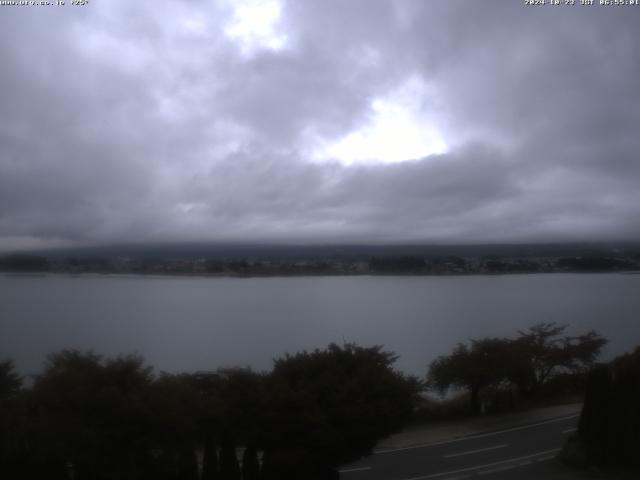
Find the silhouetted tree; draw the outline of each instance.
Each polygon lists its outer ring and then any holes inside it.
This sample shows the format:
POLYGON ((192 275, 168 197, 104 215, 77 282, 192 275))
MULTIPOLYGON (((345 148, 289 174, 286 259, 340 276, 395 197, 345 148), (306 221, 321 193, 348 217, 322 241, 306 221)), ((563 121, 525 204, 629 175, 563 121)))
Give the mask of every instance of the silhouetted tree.
POLYGON ((260 480, 260 467, 256 448, 254 444, 249 444, 245 449, 243 453, 242 468, 242 480, 260 480))
POLYGON ((609 438, 609 415, 611 387, 612 380, 610 368, 605 365, 600 365, 589 372, 586 386, 585 399, 578 427, 578 432, 588 447, 587 456, 595 463, 601 464, 606 462, 607 452, 601 439, 609 438))
POLYGON ((17 477, 21 474, 20 469, 21 457, 26 453, 20 445, 23 445, 24 413, 21 403, 18 398, 22 384, 22 379, 16 371, 12 361, 8 360, 0 363, 0 477, 5 478, 17 477))
POLYGON ((222 439, 220 451, 220 478, 223 480, 240 480, 241 476, 240 468, 236 452, 236 444, 234 439, 230 433, 225 433, 222 439))
POLYGON ((204 442, 202 476, 202 480, 217 480, 220 478, 219 474, 218 457, 216 445, 212 434, 206 434, 204 442))
POLYGON ((370 452, 380 439, 400 429, 411 414, 420 385, 416 378, 406 377, 391 368, 396 356, 389 352, 384 352, 381 347, 361 348, 349 343, 341 347, 332 343, 327 349, 288 355, 275 361, 274 369, 268 380, 269 390, 263 464, 265 478, 330 478, 337 466, 353 461, 370 452))
POLYGON ((172 479, 183 480, 192 476, 194 467, 194 452, 199 442, 200 432, 200 427, 199 423, 203 415, 203 406, 202 399, 192 375, 186 374, 170 374, 164 373, 152 383, 147 408, 151 417, 152 439, 153 450, 158 452, 160 460, 157 467, 157 476, 162 479, 172 479))
POLYGON ((539 323, 531 327, 526 331, 519 331, 519 337, 514 341, 512 353, 510 360, 510 378, 518 387, 521 393, 530 397, 536 394, 540 386, 544 384, 550 377, 559 372, 587 372, 599 355, 607 341, 593 330, 579 336, 562 336, 567 326, 553 323, 539 323))
POLYGON ((634 352, 618 357, 608 365, 602 365, 595 368, 589 374, 584 404, 578 428, 578 434, 585 447, 588 462, 599 465, 640 466, 640 346, 634 352))
POLYGON ((36 446, 35 457, 41 457, 40 462, 47 464, 69 464, 73 470, 75 479, 142 478, 142 472, 146 470, 149 459, 148 417, 146 403, 148 388, 151 382, 151 369, 144 366, 140 357, 125 357, 106 361, 91 352, 64 351, 58 354, 50 356, 43 375, 37 379, 31 393, 31 400, 36 408, 32 419, 35 438, 31 442, 36 446))
POLYGON ((199 480, 197 460, 193 444, 187 443, 179 450, 178 463, 178 471, 177 478, 180 480, 199 480))
POLYGON ((16 395, 19 391, 22 385, 22 378, 15 370, 15 366, 11 360, 0 362, 0 401, 16 395))
POLYGON ((232 480, 265 478, 307 480, 337 478, 336 467, 368 453, 379 439, 401 428, 411 413, 420 384, 416 379, 403 376, 391 368, 396 356, 377 347, 365 348, 349 345, 290 356, 277 360, 272 374, 257 374, 245 369, 226 369, 211 373, 154 375, 138 356, 109 359, 93 353, 68 350, 49 356, 43 372, 30 389, 23 390, 11 363, 0 364, 0 474, 9 478, 68 480, 209 480, 222 478, 232 480), (198 471, 196 451, 204 450, 202 476, 198 471), (242 474, 236 454, 236 446, 244 448, 242 474), (257 451, 264 451, 262 473, 257 451))
POLYGON ((262 424, 267 401, 266 380, 264 375, 256 373, 247 368, 236 368, 232 369, 221 369, 217 371, 220 378, 220 386, 215 396, 221 406, 220 415, 220 425, 223 432, 233 432, 234 439, 244 444, 256 443, 261 435, 264 428, 262 424))
POLYGON ((555 375, 566 373, 585 373, 593 363, 606 343, 605 339, 593 331, 577 336, 562 336, 566 326, 561 326, 554 323, 542 323, 533 326, 526 331, 520 331, 516 339, 491 338, 471 341, 471 345, 458 344, 451 354, 439 357, 431 363, 427 377, 428 386, 444 393, 451 387, 466 388, 470 395, 470 408, 472 413, 480 413, 480 391, 489 386, 497 386, 506 381, 516 386, 524 397, 534 397, 542 385, 555 375))
POLYGON ((470 395, 470 411, 474 414, 480 413, 480 394, 482 389, 490 385, 498 383, 506 377, 507 357, 510 352, 509 341, 505 339, 491 338, 492 339, 473 340, 470 348, 463 344, 459 344, 450 355, 439 357, 431 363, 426 384, 444 394, 450 387, 467 388, 470 395))

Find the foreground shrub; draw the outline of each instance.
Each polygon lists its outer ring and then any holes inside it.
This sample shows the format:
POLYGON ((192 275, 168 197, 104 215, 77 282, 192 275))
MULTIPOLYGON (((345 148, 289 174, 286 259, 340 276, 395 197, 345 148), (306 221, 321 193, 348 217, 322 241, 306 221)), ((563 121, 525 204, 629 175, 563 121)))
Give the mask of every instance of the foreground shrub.
POLYGON ((565 459, 580 464, 592 464, 602 466, 640 466, 640 346, 634 352, 617 358, 611 364, 598 366, 589 373, 584 405, 577 432, 565 449, 565 459))

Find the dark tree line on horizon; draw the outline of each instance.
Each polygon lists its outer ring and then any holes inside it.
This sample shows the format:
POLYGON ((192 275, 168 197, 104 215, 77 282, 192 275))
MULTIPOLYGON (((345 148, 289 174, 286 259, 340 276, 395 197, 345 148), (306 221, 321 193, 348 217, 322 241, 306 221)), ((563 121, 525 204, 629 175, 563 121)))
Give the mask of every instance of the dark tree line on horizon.
POLYGON ((378 346, 365 348, 350 344, 340 346, 333 344, 326 349, 289 355, 276 360, 272 372, 258 373, 245 369, 228 369, 196 374, 157 374, 138 356, 104 358, 91 352, 63 351, 49 356, 43 372, 30 388, 23 388, 21 379, 10 361, 0 363, 0 478, 68 480, 200 480, 252 480, 323 479, 338 478, 337 467, 370 453, 377 441, 402 428, 412 413, 421 386, 418 380, 396 372, 392 367, 396 357, 378 346))
POLYGON ((487 274, 572 272, 612 272, 635 271, 640 269, 640 253, 622 256, 598 255, 558 257, 537 257, 489 256, 463 257, 451 255, 439 256, 388 255, 382 256, 372 256, 367 259, 356 257, 313 256, 306 258, 270 258, 249 259, 242 257, 212 258, 134 257, 72 257, 60 258, 29 254, 11 254, 0 258, 0 271, 12 273, 99 273, 160 274, 225 276, 292 276, 315 275, 358 275, 362 274, 393 275, 487 274))

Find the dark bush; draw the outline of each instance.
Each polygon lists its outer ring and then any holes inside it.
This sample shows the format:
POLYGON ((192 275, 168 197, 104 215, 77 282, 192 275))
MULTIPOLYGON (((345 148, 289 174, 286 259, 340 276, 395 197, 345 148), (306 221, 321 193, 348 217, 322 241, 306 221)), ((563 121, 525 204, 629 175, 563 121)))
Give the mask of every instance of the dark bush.
POLYGON ((633 353, 621 356, 608 365, 601 365, 593 369, 589 374, 584 405, 578 428, 578 435, 586 450, 587 459, 591 464, 615 466, 640 466, 640 346, 633 353))

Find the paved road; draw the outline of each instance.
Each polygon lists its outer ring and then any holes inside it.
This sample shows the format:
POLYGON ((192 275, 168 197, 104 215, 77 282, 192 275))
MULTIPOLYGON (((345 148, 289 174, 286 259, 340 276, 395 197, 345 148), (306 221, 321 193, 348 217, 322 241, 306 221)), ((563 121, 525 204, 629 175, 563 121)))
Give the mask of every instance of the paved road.
POLYGON ((459 439, 425 445, 379 451, 355 464, 343 467, 341 473, 341 480, 460 480, 471 478, 501 479, 514 478, 521 480, 528 478, 546 478, 541 473, 541 464, 549 462, 554 459, 569 434, 574 431, 578 420, 578 415, 571 415, 552 419, 529 425, 515 427, 499 431, 479 434, 459 439))

